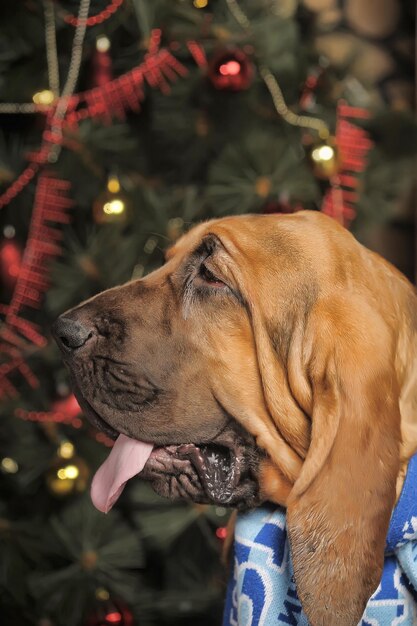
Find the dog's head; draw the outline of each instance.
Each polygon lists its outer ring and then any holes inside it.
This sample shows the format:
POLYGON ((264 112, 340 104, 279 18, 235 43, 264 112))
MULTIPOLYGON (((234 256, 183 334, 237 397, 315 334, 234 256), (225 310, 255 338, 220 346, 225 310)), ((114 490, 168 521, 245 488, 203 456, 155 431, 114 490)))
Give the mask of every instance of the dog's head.
POLYGON ((104 292, 61 316, 53 329, 71 373, 74 391, 87 417, 113 438, 121 434, 154 446, 141 473, 163 495, 249 508, 269 499, 287 507, 287 520, 298 592, 312 625, 354 626, 359 620, 366 602, 380 580, 386 531, 395 499, 395 488, 400 462, 401 426, 403 435, 402 460, 414 452, 411 419, 407 409, 415 400, 410 389, 415 348, 415 297, 408 282, 393 268, 358 244, 350 234, 324 215, 303 212, 292 216, 250 216, 221 219, 196 226, 168 251, 166 265, 144 278, 104 292))

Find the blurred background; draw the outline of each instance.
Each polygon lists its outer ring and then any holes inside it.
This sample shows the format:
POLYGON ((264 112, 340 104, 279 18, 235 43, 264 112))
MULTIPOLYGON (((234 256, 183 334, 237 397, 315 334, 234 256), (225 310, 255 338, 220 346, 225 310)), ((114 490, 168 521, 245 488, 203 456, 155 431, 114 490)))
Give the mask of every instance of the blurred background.
POLYGON ((109 451, 111 442, 84 422, 48 328, 59 313, 104 289, 144 274, 161 264, 164 249, 197 220, 234 213, 288 213, 304 208, 323 211, 350 228, 360 240, 392 261, 413 281, 415 273, 415 160, 417 132, 415 121, 415 8, 413 0, 76 0, 3 0, 0 9, 0 620, 2 626, 220 625, 226 575, 220 559, 229 513, 225 509, 164 501, 138 480, 130 482, 116 508, 106 517, 93 509, 88 493, 92 474, 109 451))

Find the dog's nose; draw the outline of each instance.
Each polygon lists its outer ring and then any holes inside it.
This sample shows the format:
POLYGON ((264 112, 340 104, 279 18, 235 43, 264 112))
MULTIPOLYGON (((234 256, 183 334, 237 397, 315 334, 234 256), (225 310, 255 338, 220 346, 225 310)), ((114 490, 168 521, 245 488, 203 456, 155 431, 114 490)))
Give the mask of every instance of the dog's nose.
POLYGON ((79 322, 70 318, 60 316, 52 327, 52 332, 59 347, 66 352, 71 352, 83 346, 92 338, 94 333, 92 329, 87 327, 79 322))

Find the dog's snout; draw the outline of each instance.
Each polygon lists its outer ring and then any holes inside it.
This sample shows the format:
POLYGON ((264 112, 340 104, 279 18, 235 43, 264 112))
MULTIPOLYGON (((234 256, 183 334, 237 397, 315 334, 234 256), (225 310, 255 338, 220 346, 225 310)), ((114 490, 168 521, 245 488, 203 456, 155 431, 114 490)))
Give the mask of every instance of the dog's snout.
POLYGON ((56 341, 61 349, 66 353, 71 352, 82 347, 93 337, 94 333, 93 329, 88 327, 76 320, 66 317, 60 316, 51 329, 56 341))

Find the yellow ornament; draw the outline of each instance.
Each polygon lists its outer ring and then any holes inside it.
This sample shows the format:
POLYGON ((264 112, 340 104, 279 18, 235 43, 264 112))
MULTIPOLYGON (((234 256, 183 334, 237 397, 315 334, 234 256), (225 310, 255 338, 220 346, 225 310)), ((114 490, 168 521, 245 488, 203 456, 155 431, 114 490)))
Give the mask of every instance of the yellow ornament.
POLYGON ((49 492, 58 497, 64 497, 78 493, 84 492, 87 486, 88 480, 90 475, 90 471, 85 461, 79 457, 73 456, 69 459, 58 455, 45 475, 46 484, 49 492))
POLYGON ((1 460, 0 464, 0 468, 3 473, 12 474, 14 474, 18 472, 19 467, 16 461, 13 459, 9 457, 5 457, 1 460))
POLYGON ((109 176, 107 183, 107 187, 106 191, 99 195, 93 205, 93 214, 94 220, 97 224, 116 223, 124 224, 128 222, 130 217, 129 213, 129 209, 126 196, 121 189, 120 182, 117 176, 113 174, 109 176))
POLYGON ((63 459, 69 459, 74 457, 75 451, 74 445, 69 441, 65 440, 61 442, 57 451, 58 456, 62 458, 63 459))
POLYGON ((313 144, 310 149, 310 158, 315 176, 321 179, 329 179, 337 173, 339 169, 339 156, 336 148, 331 141, 322 142, 317 144, 313 144))
POLYGON ((46 89, 39 92, 37 92, 33 95, 32 99, 35 104, 44 105, 49 105, 53 103, 55 99, 55 95, 54 94, 51 90, 47 89, 46 89))

